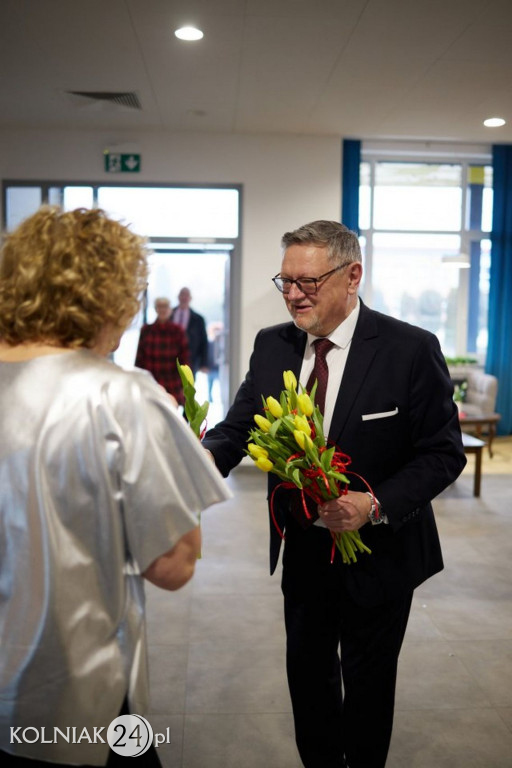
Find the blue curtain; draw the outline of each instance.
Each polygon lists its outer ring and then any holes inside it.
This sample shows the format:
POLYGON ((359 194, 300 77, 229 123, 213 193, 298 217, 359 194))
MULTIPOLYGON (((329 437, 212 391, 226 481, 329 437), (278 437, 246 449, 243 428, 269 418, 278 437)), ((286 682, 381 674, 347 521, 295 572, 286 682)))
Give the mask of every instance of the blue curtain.
POLYGON ((350 229, 359 234, 359 191, 360 169, 361 142, 358 140, 343 140, 342 165, 342 223, 350 229))
POLYGON ((512 228, 512 145, 493 145, 493 218, 491 240, 491 261, 488 330, 489 337, 486 364, 486 371, 498 377, 498 395, 496 409, 501 415, 501 420, 498 425, 499 434, 512 434, 512 428, 512 228))

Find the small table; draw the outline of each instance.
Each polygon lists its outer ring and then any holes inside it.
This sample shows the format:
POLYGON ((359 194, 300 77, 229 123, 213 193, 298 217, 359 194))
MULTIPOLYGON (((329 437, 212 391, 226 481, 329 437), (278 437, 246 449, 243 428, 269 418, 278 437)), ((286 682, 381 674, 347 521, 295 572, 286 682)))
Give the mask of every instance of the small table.
POLYGON ((482 438, 482 427, 487 426, 488 436, 488 448, 490 457, 493 458, 492 447, 492 441, 496 434, 496 425, 502 416, 497 413, 484 414, 484 415, 478 417, 465 415, 463 411, 463 404, 462 407, 462 414, 459 415, 461 429, 463 430, 469 427, 474 427, 477 438, 482 438))
POLYGON ((476 497, 480 497, 482 460, 482 451, 486 444, 485 441, 462 432, 462 440, 465 454, 475 454, 475 467, 473 491, 473 495, 476 497))

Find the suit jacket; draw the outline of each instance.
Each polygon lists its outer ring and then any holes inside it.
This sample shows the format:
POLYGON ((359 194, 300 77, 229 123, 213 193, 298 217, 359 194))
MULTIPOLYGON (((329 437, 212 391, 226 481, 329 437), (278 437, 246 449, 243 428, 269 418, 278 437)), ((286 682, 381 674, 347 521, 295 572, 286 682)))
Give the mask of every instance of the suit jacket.
MULTIPOLYGON (((204 317, 198 313, 189 308, 189 321, 186 330, 192 369, 195 374, 200 368, 207 367, 208 363, 208 342, 204 317)), ((178 307, 174 308, 170 319, 173 320, 178 307)))
MULTIPOLYGON (((367 480, 387 515, 390 525, 373 526, 369 523, 360 530, 363 541, 373 550, 371 555, 359 554, 357 563, 344 566, 343 574, 353 599, 362 604, 382 602, 403 591, 410 591, 444 567, 431 500, 457 478, 466 462, 461 439, 457 409, 452 398, 453 388, 437 338, 429 332, 369 309, 361 302, 360 314, 351 344, 331 424, 329 439, 352 458, 351 469, 367 480)), ((283 388, 282 371, 290 369, 299 377, 307 335, 290 323, 261 330, 257 335, 248 373, 224 421, 206 434, 204 444, 213 454, 218 467, 225 476, 243 458, 249 429, 254 426, 253 415, 262 411, 261 395, 278 397, 283 388)), ((274 511, 280 528, 285 528, 291 491, 280 491, 275 498, 274 511)), ((278 561, 281 538, 271 523, 270 560, 272 573, 278 561)), ((366 490, 364 484, 356 478, 351 478, 350 490, 366 490)), ((269 494, 280 481, 276 476, 269 475, 269 494)))

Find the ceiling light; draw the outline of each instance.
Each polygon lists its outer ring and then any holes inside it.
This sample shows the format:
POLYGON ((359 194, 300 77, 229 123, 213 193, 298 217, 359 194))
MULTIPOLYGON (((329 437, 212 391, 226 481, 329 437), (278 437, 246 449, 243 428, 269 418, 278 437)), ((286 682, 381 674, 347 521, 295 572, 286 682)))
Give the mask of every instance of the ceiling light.
POLYGON ((195 27, 186 26, 176 30, 174 34, 177 37, 182 40, 190 41, 194 41, 199 40, 203 38, 203 32, 195 27))
POLYGON ((494 117, 484 120, 484 126, 489 127, 500 127, 504 125, 505 125, 506 121, 502 118, 498 117, 494 117))

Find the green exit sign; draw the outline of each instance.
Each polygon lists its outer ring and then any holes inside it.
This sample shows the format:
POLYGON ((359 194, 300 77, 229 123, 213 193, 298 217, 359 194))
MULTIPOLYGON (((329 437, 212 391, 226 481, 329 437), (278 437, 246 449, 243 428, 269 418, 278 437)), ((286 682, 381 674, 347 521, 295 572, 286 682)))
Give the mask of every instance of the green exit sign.
POLYGON ((124 172, 135 173, 140 172, 141 164, 141 158, 140 154, 130 153, 118 153, 104 152, 105 164, 105 171, 109 173, 126 173, 124 172))

